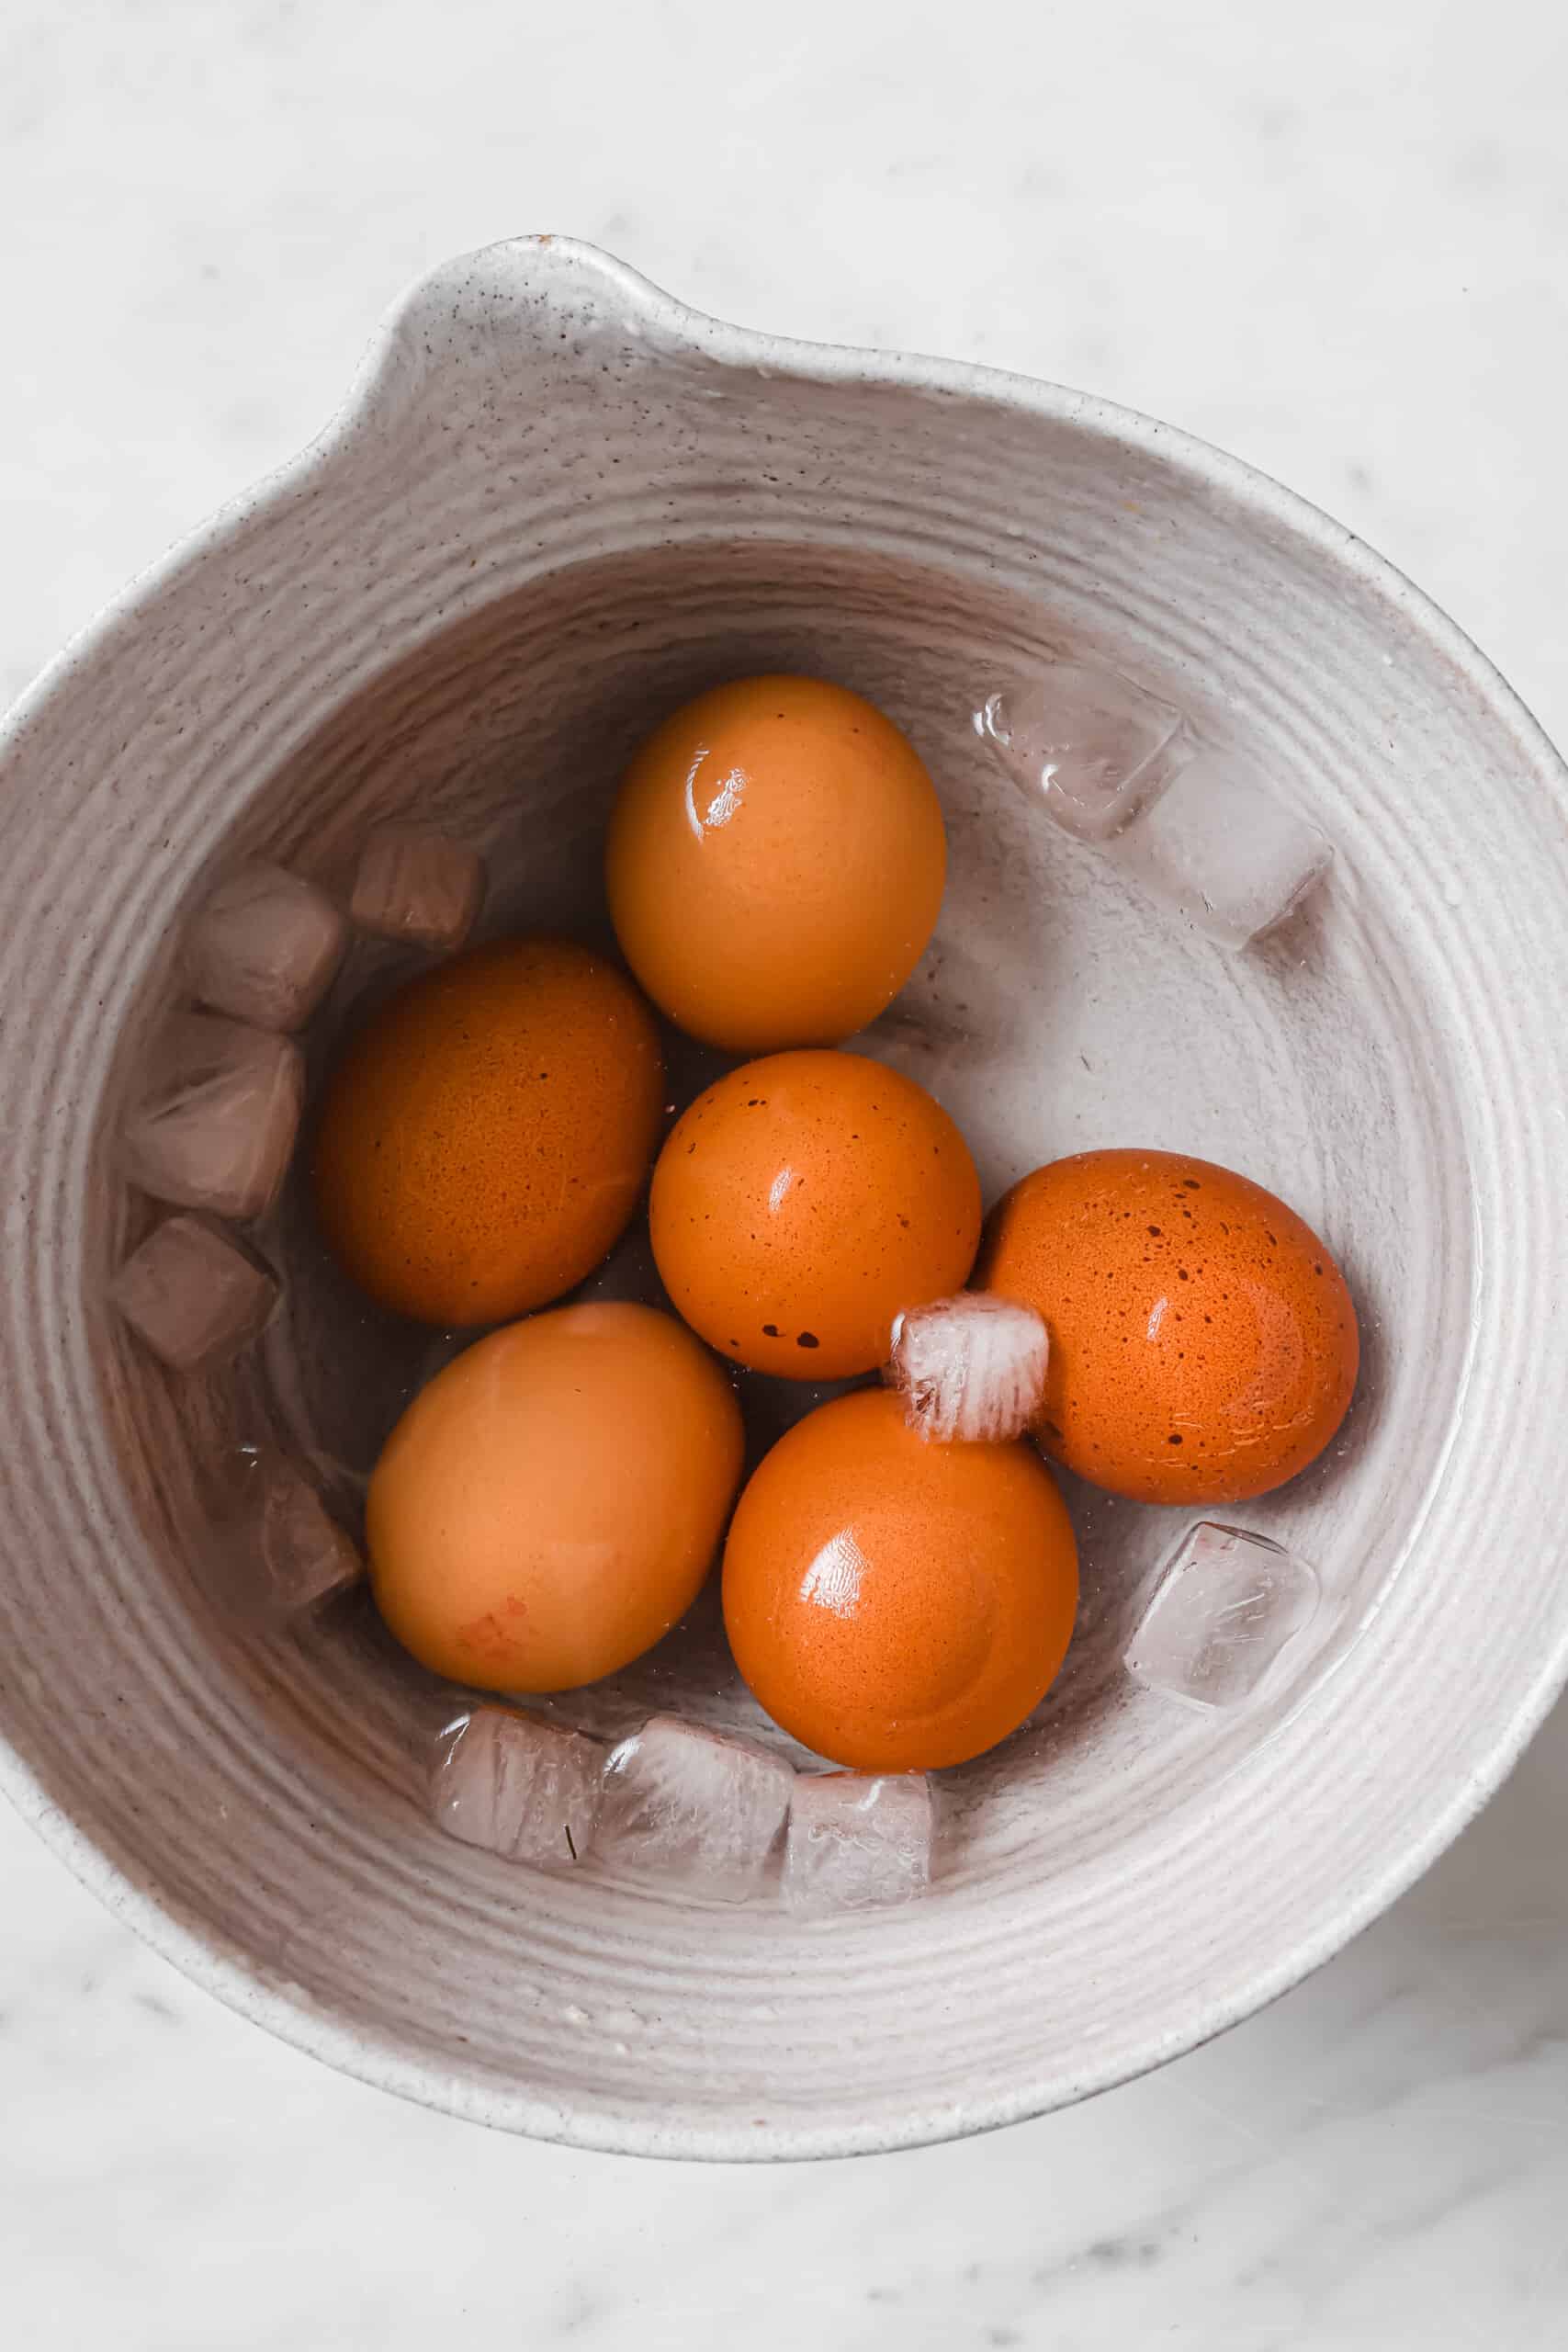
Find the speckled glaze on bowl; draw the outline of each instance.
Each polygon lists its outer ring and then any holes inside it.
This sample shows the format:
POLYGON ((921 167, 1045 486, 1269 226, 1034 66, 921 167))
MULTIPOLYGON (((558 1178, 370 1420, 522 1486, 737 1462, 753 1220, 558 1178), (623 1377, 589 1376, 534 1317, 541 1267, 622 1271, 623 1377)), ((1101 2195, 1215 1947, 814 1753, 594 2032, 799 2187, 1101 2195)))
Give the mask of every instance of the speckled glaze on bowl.
MULTIPOLYGON (((1562 1154, 1568 1144, 1568 839, 1561 764, 1499 678, 1438 612, 1344 531, 1225 457, 1081 395, 939 362, 801 347, 715 325, 583 247, 541 237, 454 261, 400 305, 328 435, 138 585, 41 680, 0 740, 0 1725, 8 1792, 110 1908, 242 2012, 362 2077, 492 2124, 604 2149, 769 2158, 882 2148, 981 2129, 1077 2098, 1172 2056, 1275 1996, 1349 1938, 1431 1860, 1505 1775, 1568 1670, 1562 1154), (626 745, 698 683, 764 664, 824 671, 868 691, 916 735, 944 794, 953 881, 932 955, 869 1046, 925 1074, 970 1134, 990 1194, 1035 1161, 1099 1142, 1180 1148, 1242 1167, 1320 1224, 1359 1295, 1369 1345, 1362 1390, 1340 1448, 1246 1522, 1298 1545, 1324 1575, 1330 1637, 1263 1717, 1201 1719, 1128 1683, 1117 1664, 1132 1610, 1173 1521, 1073 1492, 1086 1564, 1086 1616, 1067 1674, 1033 1724, 952 1785, 945 1874, 922 1904, 837 1923, 705 1908, 598 1872, 541 1881, 440 1837, 420 1803, 419 1693, 362 1610, 295 1641, 226 1626, 203 1588, 215 1450, 267 1416, 362 1462, 415 1367, 353 1317, 288 1213, 266 1239, 290 1271, 290 1314, 254 1365, 185 1385, 152 1368, 106 1312, 103 1282, 140 1208, 113 1172, 114 1116, 148 1026, 169 994, 177 922, 228 859, 255 847, 331 879, 372 816, 448 823, 489 850, 498 884, 487 922, 596 921, 595 836, 626 745), (1066 650, 1118 664, 1243 748, 1339 845, 1332 885, 1262 949, 1231 960, 1030 814, 985 763, 967 721, 980 695, 1066 650)), ((607 1722, 655 1702, 752 1722, 701 1615, 682 1641, 602 1695, 607 1722)))

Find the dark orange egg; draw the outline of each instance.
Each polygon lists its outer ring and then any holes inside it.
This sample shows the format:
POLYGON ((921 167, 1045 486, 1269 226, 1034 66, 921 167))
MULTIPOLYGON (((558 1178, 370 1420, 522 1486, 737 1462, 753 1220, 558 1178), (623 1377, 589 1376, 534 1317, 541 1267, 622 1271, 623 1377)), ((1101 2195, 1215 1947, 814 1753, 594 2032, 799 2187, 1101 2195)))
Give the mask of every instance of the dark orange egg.
POLYGON ((315 1144, 313 1173, 318 1222, 348 1274, 379 1303, 422 1321, 459 1328, 514 1316, 558 1299, 603 1261, 632 1216, 651 1162, 662 1110, 662 1060, 654 1020, 630 983, 607 961, 566 940, 501 940, 442 964, 395 993, 353 1041, 327 1083, 315 1144))
POLYGON ((1068 1648, 1077 1601, 1077 1550, 1069 1519, 1053 1477, 1029 1442, 933 1444, 908 1428, 900 1400, 886 1390, 863 1390, 810 1413, 771 1450, 743 1491, 726 1546, 722 1584, 727 1631, 738 1668, 766 1712, 813 1752, 861 1771, 895 1772, 954 1766, 991 1747, 1025 1720, 1055 1679, 1068 1648))
POLYGON ((1087 1153, 1040 1168, 1016 1184, 991 1214, 976 1283, 1033 1306, 1046 1320, 1051 1345, 1045 1399, 1034 1429, 1051 1453, 1094 1484, 1134 1499, 1164 1504, 1234 1502, 1262 1495, 1304 1469, 1334 1437, 1350 1402, 1359 1361, 1357 1319, 1348 1287, 1326 1247, 1284 1203, 1244 1177, 1202 1160, 1161 1152, 1118 1149, 1087 1153))
POLYGON ((678 1311, 712 1346, 750 1368, 818 1382, 869 1372, 887 1360, 896 1316, 960 1288, 969 1272, 980 1235, 981 1193, 972 1157, 952 1118, 914 1081, 861 1055, 805 1049, 749 1063, 715 1083, 687 1110, 668 1138, 656 1167, 650 1200, 651 1241, 660 1273, 678 1311))

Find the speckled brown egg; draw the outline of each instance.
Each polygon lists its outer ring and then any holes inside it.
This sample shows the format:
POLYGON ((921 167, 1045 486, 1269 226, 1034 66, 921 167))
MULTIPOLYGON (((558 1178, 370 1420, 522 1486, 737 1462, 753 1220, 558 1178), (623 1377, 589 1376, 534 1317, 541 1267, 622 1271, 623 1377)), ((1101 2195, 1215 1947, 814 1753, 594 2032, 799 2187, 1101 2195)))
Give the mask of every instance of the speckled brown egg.
POLYGON ((1076 1540, 1054 1477, 1028 1442, 931 1444, 907 1425, 900 1399, 880 1388, 846 1396, 810 1413, 771 1450, 745 1488, 725 1547, 723 1590, 726 1627, 738 1668, 765 1711, 813 1751, 862 1771, 894 1772, 956 1766, 1012 1733, 1039 1702, 1061 1668, 1072 1634, 1078 1592, 1076 1540))
POLYGON ((868 1372, 887 1360, 895 1316, 961 1287, 972 1264, 980 1234, 981 1193, 974 1161, 954 1123, 919 1084, 869 1058, 842 1052, 803 1050, 753 1060, 716 1083, 688 1109, 669 1136, 656 1166, 650 1201, 651 1241, 660 1273, 676 1308, 712 1346, 749 1368, 818 1382, 868 1372))
POLYGON ((1235 1502, 1261 1495, 1296 1475, 1318 1455, 1340 1426, 1355 1387, 1359 1360, 1358 1321, 1347 1285, 1325 1245, 1285 1204, 1245 1177, 1207 1162, 1165 1152, 1117 1149, 1087 1153, 1040 1168, 1016 1184, 991 1214, 976 1283, 1035 1307, 1049 1326, 1051 1363, 1036 1434, 1056 1458, 1096 1485, 1130 1498, 1165 1504, 1235 1502))
POLYGON ((422 1321, 456 1329, 500 1320, 557 1300, 602 1261, 629 1220, 649 1171, 662 1114, 662 1058, 653 1018, 629 982, 604 958, 563 939, 497 941, 434 968, 396 992, 353 1041, 327 1083, 313 1149, 314 1199, 322 1233, 347 1272, 378 1303, 422 1321))

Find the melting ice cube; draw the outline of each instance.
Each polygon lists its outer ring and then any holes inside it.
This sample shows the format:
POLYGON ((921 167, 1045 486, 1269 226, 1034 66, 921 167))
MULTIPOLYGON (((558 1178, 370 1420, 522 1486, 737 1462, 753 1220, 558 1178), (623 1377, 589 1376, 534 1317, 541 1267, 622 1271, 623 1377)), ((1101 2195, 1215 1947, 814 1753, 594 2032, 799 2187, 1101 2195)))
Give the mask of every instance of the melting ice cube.
POLYGON ((783 1883, 784 1901, 794 1910, 809 1914, 875 1907, 905 1901, 925 1890, 931 1880, 933 1810, 930 1783, 923 1774, 886 1776, 836 1773, 796 1776, 789 1815, 783 1883))
POLYGON ((270 1271, 240 1244, 198 1217, 181 1214, 160 1225, 118 1271, 109 1289, 113 1304, 155 1354, 175 1370, 193 1371, 224 1362, 258 1335, 276 1306, 279 1286, 270 1271))
POLYGON ((1193 751, 1182 712, 1112 670, 1066 662, 1047 665, 1027 687, 991 696, 976 715, 976 729, 992 747, 1013 781, 1065 830, 1086 841, 1103 842, 1116 835, 1165 790, 1193 751))
POLYGON ((1197 927, 1228 947, 1239 949, 1288 917, 1326 871, 1333 859, 1333 847, 1318 828, 1283 805, 1259 785, 1239 755, 1204 752, 1178 777, 1155 807, 1116 844, 1118 858, 1156 893, 1190 918, 1197 927))
POLYGON ((965 1293, 904 1313, 894 1324, 888 1379, 905 1398, 907 1419, 922 1436, 933 1441, 992 1442, 1017 1439, 1036 1411, 1043 1396, 1049 1341, 1044 1322, 1032 1308, 985 1293, 965 1293))
POLYGON ((789 1764, 742 1740, 670 1716, 658 1716, 614 1749, 606 1768, 598 1846, 601 1857, 627 1871, 682 1880, 695 1891, 722 1900, 740 1901, 761 1888, 788 1810, 795 1776, 789 1764))
POLYGON ((378 935, 434 950, 456 950, 465 942, 483 901, 486 881, 484 863, 478 854, 446 836, 397 826, 375 828, 365 842, 353 888, 350 912, 355 926, 378 935))
POLYGON ((437 1824, 451 1836, 513 1860, 547 1868, 571 1868, 584 1857, 592 1842, 601 1804, 604 1749, 583 1734, 500 1706, 482 1706, 447 1728, 441 1740, 433 1788, 433 1808, 437 1824))
POLYGON ((355 1544, 333 1517, 317 1490, 292 1463, 267 1449, 249 1453, 247 1488, 240 1513, 219 1531, 216 1580, 221 1598, 239 1614, 262 1623, 281 1624, 312 1612, 360 1578, 364 1567, 355 1544))
POLYGON ((1124 1657, 1129 1672, 1151 1689, 1210 1710, 1241 1706, 1254 1694, 1290 1643, 1306 1630, 1319 1608, 1319 1583, 1308 1564, 1268 1538, 1234 1527, 1203 1521, 1190 1529, 1156 1578, 1153 1594, 1124 1657))
POLYGON ((1028 687, 992 695, 974 717, 976 730, 1027 796, 1066 831, 1099 845, 1151 890, 1222 944, 1236 950, 1276 925, 1298 905, 1332 863, 1333 847, 1318 829, 1274 797, 1238 752, 1199 743, 1180 712, 1118 673, 1097 665, 1063 662, 1047 665, 1028 687))
POLYGON ((274 865, 258 862, 244 866, 219 887, 189 927, 185 950, 186 973, 196 998, 217 1012, 267 1030, 292 1031, 303 1026, 321 1001, 342 963, 349 934, 346 918, 325 894, 310 883, 274 865))
POLYGON ((215 1016, 181 1013, 169 1022, 156 1042, 143 1091, 123 1131, 122 1158, 129 1177, 154 1198, 241 1220, 255 1217, 270 1206, 281 1185, 299 1125, 304 1088, 303 1060, 297 1044, 288 1037, 215 1016))

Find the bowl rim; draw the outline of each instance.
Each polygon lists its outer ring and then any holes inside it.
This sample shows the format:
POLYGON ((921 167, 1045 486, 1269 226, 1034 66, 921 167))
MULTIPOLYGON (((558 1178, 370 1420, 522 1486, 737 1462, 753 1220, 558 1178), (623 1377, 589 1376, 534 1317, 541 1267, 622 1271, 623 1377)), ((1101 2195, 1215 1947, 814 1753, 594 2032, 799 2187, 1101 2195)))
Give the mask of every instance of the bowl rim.
MULTIPOLYGON (((0 718, 0 755, 148 598, 211 555, 254 517, 290 498, 339 460, 359 425, 383 405, 399 340, 423 309, 442 304, 477 276, 561 298, 590 292, 602 312, 716 366, 765 370, 787 379, 932 391, 1071 426, 1156 458, 1341 568, 1441 654, 1508 736, 1519 763, 1568 815, 1568 769, 1524 702, 1468 636, 1397 568, 1303 497, 1196 435, 1089 393, 975 363, 815 343, 729 325, 669 296, 631 267, 584 242, 551 234, 512 238, 455 257, 423 275, 389 309, 343 401, 321 433, 293 458, 231 500, 123 587, 65 646, 0 718)), ((1456 1764, 1452 1784, 1414 1838, 1273 1965, 1235 1984, 1178 2029, 1151 2030, 1143 2042, 1071 2081, 1021 2082, 1007 2095, 965 2096, 889 2120, 826 2127, 772 2119, 764 2129, 728 2120, 665 2125, 639 2114, 565 2108, 520 2091, 457 2076, 320 2008, 303 1989, 263 1981, 248 1957, 144 1893, 51 1797, 24 1758, 0 1735, 0 1789, 89 1893, 189 1979, 245 2018, 352 2077, 445 2112, 532 2137, 604 2153, 722 2161, 824 2158, 918 2146, 1006 2126, 1116 2086, 1198 2047, 1268 2005, 1322 1966, 1413 1884, 1472 1820, 1511 1770, 1568 1680, 1568 1611, 1559 1635, 1485 1754, 1456 1764)))

